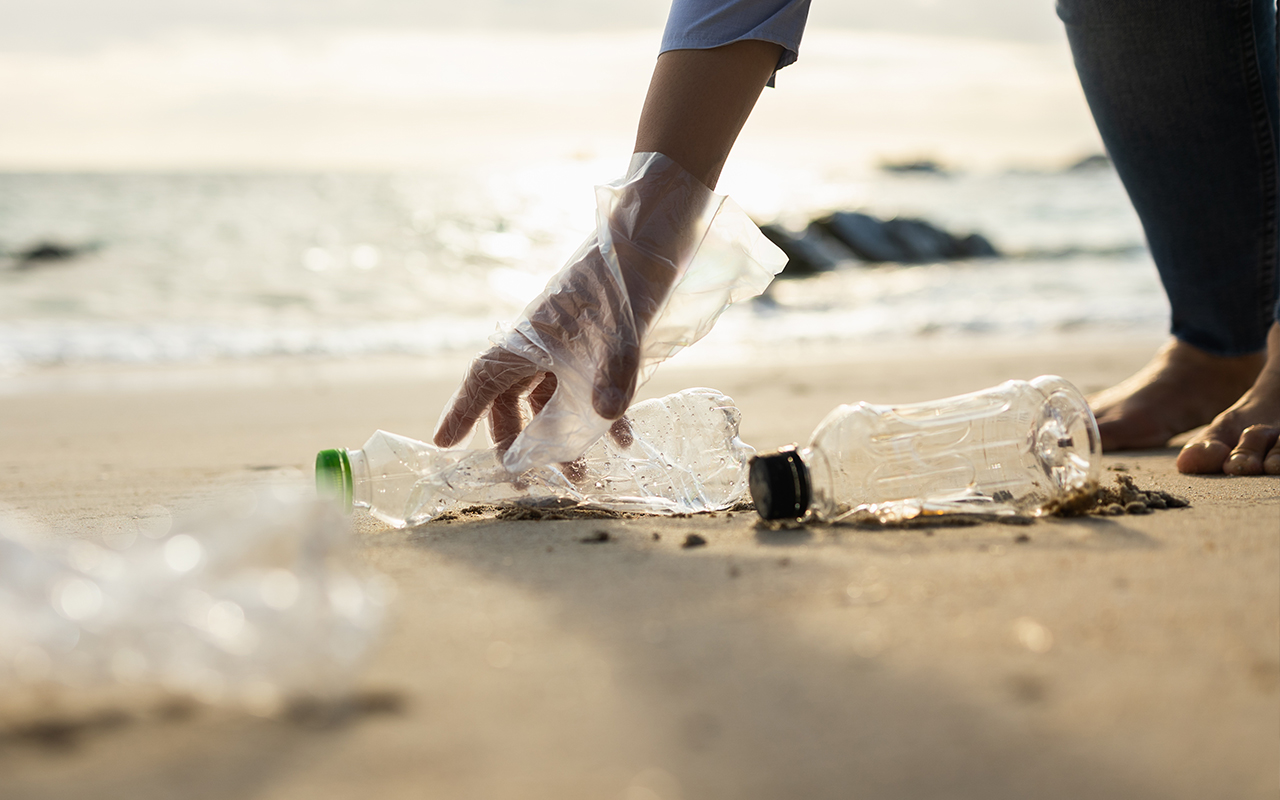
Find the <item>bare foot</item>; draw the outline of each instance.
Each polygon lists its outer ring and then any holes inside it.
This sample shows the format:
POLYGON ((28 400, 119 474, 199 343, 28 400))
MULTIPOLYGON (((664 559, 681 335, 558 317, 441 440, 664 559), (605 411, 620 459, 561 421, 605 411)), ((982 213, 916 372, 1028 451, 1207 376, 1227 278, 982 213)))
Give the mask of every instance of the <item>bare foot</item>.
MULTIPOLYGON (((1166 344, 1143 369, 1123 382, 1089 398, 1099 425, 1103 449, 1107 451, 1161 447, 1176 435, 1209 423, 1251 388, 1265 360, 1263 353, 1231 358, 1217 357, 1175 339, 1166 344)), ((1270 337, 1277 338, 1274 326, 1270 337)), ((1272 345, 1273 353, 1280 345, 1272 345)))
POLYGON ((1177 459, 1178 470, 1185 473, 1223 473, 1234 475, 1280 474, 1280 392, 1280 323, 1274 323, 1269 333, 1266 362, 1256 380, 1240 399, 1219 415, 1184 447, 1177 459))

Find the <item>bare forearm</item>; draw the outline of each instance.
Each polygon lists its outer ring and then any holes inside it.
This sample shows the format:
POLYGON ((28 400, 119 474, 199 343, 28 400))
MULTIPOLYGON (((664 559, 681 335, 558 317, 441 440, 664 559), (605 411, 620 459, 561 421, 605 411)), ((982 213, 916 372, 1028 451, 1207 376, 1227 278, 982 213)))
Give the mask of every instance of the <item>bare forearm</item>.
POLYGON ((659 55, 639 123, 635 152, 658 152, 667 155, 710 188, 714 188, 731 149, 782 53, 781 45, 755 40, 747 40, 708 50, 674 50, 659 55))

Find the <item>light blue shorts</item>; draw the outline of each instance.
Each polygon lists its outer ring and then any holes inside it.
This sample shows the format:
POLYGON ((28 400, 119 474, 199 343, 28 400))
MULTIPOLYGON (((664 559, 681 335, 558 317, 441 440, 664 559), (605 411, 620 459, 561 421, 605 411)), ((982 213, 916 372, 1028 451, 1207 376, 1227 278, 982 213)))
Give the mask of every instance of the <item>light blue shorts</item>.
MULTIPOLYGON (((763 40, 781 45, 785 49, 775 69, 780 69, 795 62, 809 9, 810 0, 674 0, 667 21, 660 52, 687 49, 710 49, 743 40, 763 40)), ((767 85, 775 84, 772 75, 767 85)))

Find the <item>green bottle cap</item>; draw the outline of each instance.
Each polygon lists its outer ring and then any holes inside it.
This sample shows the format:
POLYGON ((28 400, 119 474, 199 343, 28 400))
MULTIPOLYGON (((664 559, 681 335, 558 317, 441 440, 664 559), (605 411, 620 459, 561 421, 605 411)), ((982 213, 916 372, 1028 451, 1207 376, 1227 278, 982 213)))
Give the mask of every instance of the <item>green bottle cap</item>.
POLYGON ((320 451, 317 455, 315 468, 317 493, 320 497, 332 499, 341 503, 344 511, 350 513, 353 507, 353 478, 349 459, 345 449, 328 449, 320 451))

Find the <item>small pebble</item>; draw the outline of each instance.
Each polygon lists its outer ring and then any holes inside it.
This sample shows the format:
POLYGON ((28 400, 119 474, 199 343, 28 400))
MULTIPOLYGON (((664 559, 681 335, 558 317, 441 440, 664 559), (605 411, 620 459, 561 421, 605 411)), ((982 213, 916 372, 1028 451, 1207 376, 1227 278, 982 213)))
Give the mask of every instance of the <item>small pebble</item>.
POLYGON ((1150 513, 1150 510, 1146 504, 1140 501, 1132 501, 1123 508, 1126 514, 1145 514, 1150 513))
POLYGON ((595 532, 591 535, 578 540, 582 543, 604 543, 610 541, 610 534, 606 531, 601 530, 595 532))
POLYGON ((1104 510, 1105 514, 1109 516, 1117 516, 1125 514, 1125 509, 1117 503, 1112 503, 1105 507, 1104 510))
POLYGON ((1020 534, 1014 538, 1014 542, 1019 544, 1028 543, 1031 541, 1029 535, 1025 534, 1020 534))
POLYGON ((1152 509, 1158 509, 1162 510, 1168 507, 1165 500, 1157 496, 1149 496, 1146 501, 1147 506, 1152 509))
POLYGON ((708 543, 705 538, 697 534, 688 534, 681 547, 686 549, 704 546, 708 543))

